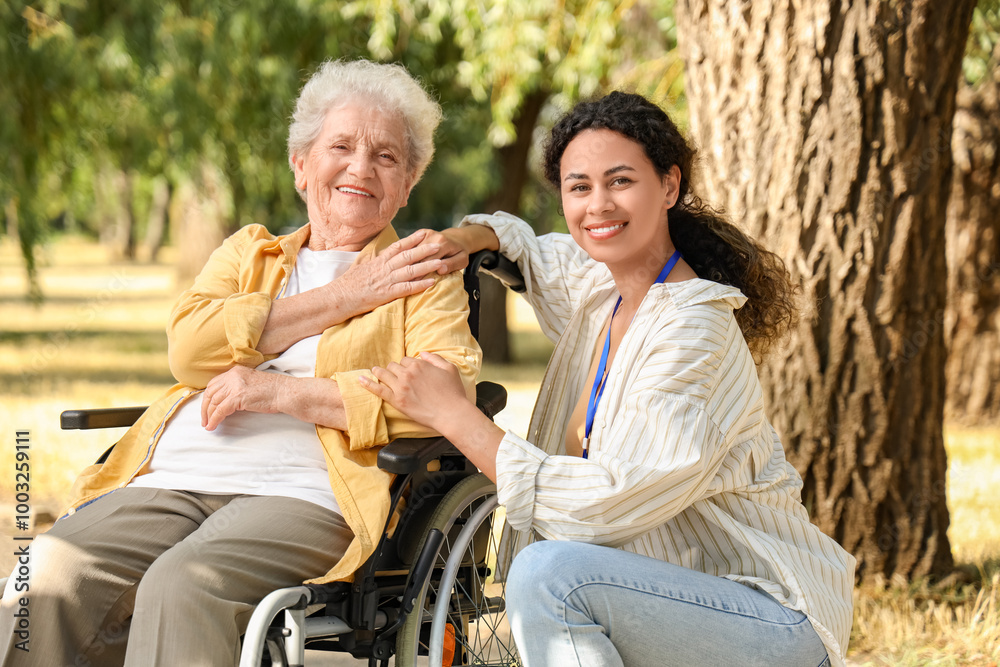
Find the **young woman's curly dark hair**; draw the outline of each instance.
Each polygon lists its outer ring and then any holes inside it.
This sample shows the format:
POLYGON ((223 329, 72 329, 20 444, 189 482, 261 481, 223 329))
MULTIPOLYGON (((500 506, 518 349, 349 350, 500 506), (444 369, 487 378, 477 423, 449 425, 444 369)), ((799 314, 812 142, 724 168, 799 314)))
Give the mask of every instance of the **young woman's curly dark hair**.
POLYGON ((748 300, 736 313, 736 319, 751 350, 758 359, 795 323, 797 312, 794 303, 795 290, 784 262, 746 234, 691 192, 689 183, 695 152, 663 110, 639 95, 619 92, 613 92, 599 100, 580 103, 556 124, 544 149, 543 164, 545 177, 559 190, 560 186, 560 162, 566 147, 577 134, 588 129, 608 129, 640 143, 659 175, 664 176, 677 164, 681 173, 679 198, 668 214, 671 239, 685 260, 701 278, 733 286, 741 290, 748 300))

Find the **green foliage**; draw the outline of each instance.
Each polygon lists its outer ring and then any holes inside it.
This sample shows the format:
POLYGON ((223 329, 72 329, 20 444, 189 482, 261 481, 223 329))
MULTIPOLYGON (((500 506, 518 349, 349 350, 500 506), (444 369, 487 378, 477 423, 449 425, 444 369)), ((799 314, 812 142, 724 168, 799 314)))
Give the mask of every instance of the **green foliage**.
POLYGON ((486 122, 466 135, 481 137, 486 128, 486 143, 465 147, 455 159, 443 158, 437 165, 461 165, 445 183, 463 183, 462 192, 473 193, 455 209, 455 216, 473 209, 509 183, 510 174, 501 173, 499 149, 517 142, 536 144, 524 168, 532 171, 520 198, 520 211, 540 231, 564 228, 556 196, 533 169, 538 143, 556 117, 576 101, 621 87, 643 93, 683 115, 682 66, 677 54, 672 0, 628 0, 620 3, 603 0, 448 0, 355 0, 348 5, 351 16, 365 16, 373 22, 368 47, 379 58, 400 60, 413 70, 435 75, 443 65, 449 80, 434 80, 439 90, 457 90, 467 104, 481 104, 474 114, 477 122, 486 122), (542 94, 547 100, 536 126, 517 128, 526 98, 542 94), (418 52, 433 45, 445 50, 445 57, 428 64, 418 52), (480 109, 489 110, 485 119, 480 109))
POLYGON ((963 63, 963 72, 966 82, 970 85, 975 85, 984 78, 992 74, 993 69, 1000 66, 1000 57, 995 57, 1000 41, 1000 0, 980 0, 974 12, 963 63))
POLYGON ((356 0, 349 5, 353 14, 369 16, 374 23, 368 48, 381 59, 400 56, 400 45, 408 44, 413 36, 430 40, 452 39, 462 53, 457 69, 458 82, 477 100, 489 101, 492 119, 487 138, 496 146, 510 145, 516 138, 514 121, 526 96, 536 89, 551 92, 554 104, 563 108, 582 98, 593 96, 614 87, 613 74, 623 64, 640 69, 638 75, 623 75, 624 83, 660 91, 662 96, 679 92, 673 84, 679 80, 679 60, 671 58, 664 68, 663 53, 672 52, 676 42, 672 29, 673 0, 625 0, 613 3, 606 0, 416 0, 356 0))
MULTIPOLYGON (((325 59, 367 57, 401 62, 437 94, 446 115, 437 137, 438 155, 397 221, 401 229, 450 226, 456 217, 479 208, 501 184, 494 150, 517 139, 515 125, 524 98, 541 90, 550 97, 548 109, 562 109, 579 99, 622 84, 666 101, 680 98, 681 75, 673 50, 672 0, 452 0, 275 0, 38 0, 32 3, 10 2, 0 5, 0 161, 0 204, 8 216, 16 216, 18 234, 36 299, 35 249, 49 231, 62 226, 97 235, 106 224, 100 191, 130 212, 140 226, 149 213, 152 179, 165 177, 175 186, 198 179, 209 164, 222 176, 223 190, 217 194, 232 228, 257 222, 275 230, 304 222, 304 208, 293 187, 285 147, 288 119, 299 88, 311 72, 325 59), (113 174, 128 175, 128 202, 105 181, 113 174)), ((558 205, 532 182, 525 195, 540 216, 558 205)), ((548 122, 556 113, 545 111, 541 122, 548 122)))

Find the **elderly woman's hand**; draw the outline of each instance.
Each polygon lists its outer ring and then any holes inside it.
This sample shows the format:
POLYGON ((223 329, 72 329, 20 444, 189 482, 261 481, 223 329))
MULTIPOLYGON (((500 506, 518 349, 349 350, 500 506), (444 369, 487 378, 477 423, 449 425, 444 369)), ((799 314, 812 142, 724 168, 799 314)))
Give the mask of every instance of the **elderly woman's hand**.
POLYGON ((353 265, 340 277, 325 285, 293 296, 274 300, 256 349, 263 354, 280 354, 296 342, 309 336, 320 334, 330 327, 371 311, 377 307, 399 298, 416 294, 433 286, 436 273, 446 273, 443 261, 431 257, 441 250, 436 244, 421 244, 426 232, 418 232, 387 247, 371 260, 353 265))
POLYGON ((227 417, 237 411, 273 413, 278 411, 277 406, 281 377, 274 373, 259 371, 238 365, 209 380, 202 398, 202 426, 211 432, 227 417))
POLYGON ((352 311, 359 315, 396 299, 416 294, 434 285, 434 275, 448 273, 444 270, 445 262, 435 257, 441 250, 440 245, 426 241, 426 231, 421 230, 390 245, 369 261, 354 265, 335 282, 343 301, 352 300, 352 311))

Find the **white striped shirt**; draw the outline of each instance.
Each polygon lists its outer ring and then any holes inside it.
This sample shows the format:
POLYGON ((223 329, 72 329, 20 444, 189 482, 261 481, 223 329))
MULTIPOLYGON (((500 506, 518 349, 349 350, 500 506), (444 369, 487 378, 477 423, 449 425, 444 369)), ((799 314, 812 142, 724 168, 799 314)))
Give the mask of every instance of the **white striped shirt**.
POLYGON ((780 440, 764 415, 762 391, 752 357, 732 312, 746 301, 738 289, 701 279, 652 285, 618 348, 594 422, 588 459, 565 455, 566 426, 581 394, 604 326, 619 295, 607 267, 591 259, 567 234, 536 236, 526 223, 508 214, 468 216, 462 224, 484 224, 496 231, 503 253, 517 263, 527 282, 527 296, 546 335, 556 341, 525 440, 510 432, 505 435, 496 460, 499 497, 512 527, 550 539, 572 540, 616 547, 749 585, 806 614, 828 650, 833 665, 843 665, 852 622, 853 557, 811 523, 800 499, 801 477, 786 460, 780 440))

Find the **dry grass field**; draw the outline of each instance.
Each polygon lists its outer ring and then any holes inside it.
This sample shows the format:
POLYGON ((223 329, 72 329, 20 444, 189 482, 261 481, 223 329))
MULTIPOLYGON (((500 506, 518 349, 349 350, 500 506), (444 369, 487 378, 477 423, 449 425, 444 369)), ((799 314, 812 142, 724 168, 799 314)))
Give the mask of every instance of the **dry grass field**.
MULTIPOLYGON (((0 451, 0 539, 7 540, 0 554, 7 554, 14 533, 16 431, 26 431, 30 447, 31 505, 40 529, 63 509, 76 471, 92 462, 117 436, 108 432, 64 432, 59 429, 59 412, 70 407, 104 407, 147 404, 173 382, 166 365, 165 320, 176 291, 168 248, 162 263, 149 265, 109 262, 99 246, 76 239, 61 239, 44 250, 41 274, 46 301, 40 308, 24 302, 24 279, 17 248, 7 238, 0 243, 0 421, 4 443, 0 451)), ((1000 655, 1000 429, 962 429, 951 426, 945 430, 949 461, 948 499, 952 521, 950 538, 965 581, 935 588, 924 582, 899 582, 877 589, 856 590, 856 618, 849 657, 854 665, 953 665, 998 666, 1000 655)), ((503 383, 511 392, 510 407, 497 419, 503 426, 523 432, 549 347, 535 328, 526 308, 511 307, 515 352, 521 363, 514 367, 485 369, 483 376, 503 383)), ((0 569, 9 570, 12 558, 0 556, 0 569)))

